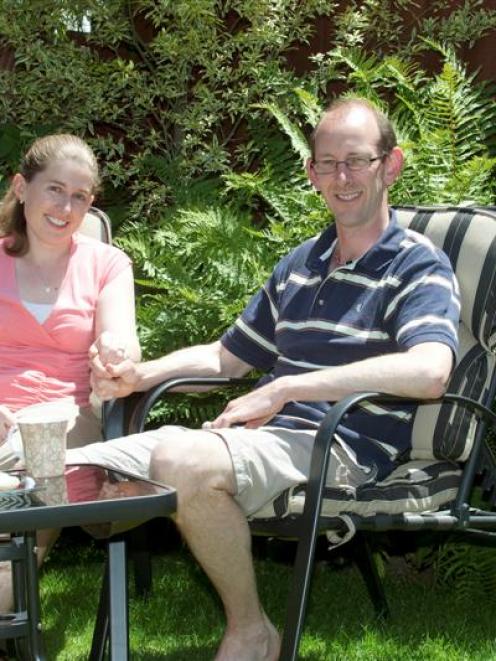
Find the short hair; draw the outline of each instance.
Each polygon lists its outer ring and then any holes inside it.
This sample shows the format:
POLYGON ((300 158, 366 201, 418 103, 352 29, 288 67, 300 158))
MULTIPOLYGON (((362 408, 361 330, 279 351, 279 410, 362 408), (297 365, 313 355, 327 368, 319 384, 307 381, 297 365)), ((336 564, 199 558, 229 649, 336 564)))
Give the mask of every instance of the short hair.
MULTIPOLYGON (((28 183, 39 173, 43 171, 52 163, 59 160, 72 160, 88 167, 92 177, 92 194, 98 190, 100 183, 98 166, 95 155, 87 143, 77 136, 70 134, 53 134, 39 138, 33 142, 20 163, 19 172, 28 183)), ((13 184, 11 184, 0 203, 0 236, 10 236, 9 244, 4 244, 4 251, 11 256, 21 256, 27 253, 29 246, 24 213, 24 207, 15 195, 13 184)))
POLYGON ((328 114, 339 109, 350 107, 360 107, 368 109, 374 115, 379 131, 379 140, 378 147, 381 152, 385 154, 391 152, 393 148, 397 145, 397 137, 391 120, 373 103, 366 98, 358 97, 340 97, 332 101, 325 110, 310 136, 310 145, 312 158, 315 158, 315 146, 317 133, 321 124, 328 114))

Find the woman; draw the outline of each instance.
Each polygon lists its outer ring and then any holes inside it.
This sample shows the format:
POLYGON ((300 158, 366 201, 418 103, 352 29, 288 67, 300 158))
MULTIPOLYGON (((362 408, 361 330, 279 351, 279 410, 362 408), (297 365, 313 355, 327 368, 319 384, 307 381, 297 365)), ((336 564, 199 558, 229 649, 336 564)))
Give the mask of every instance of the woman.
MULTIPOLYGON (((0 440, 4 440, 10 427, 15 424, 14 412, 33 403, 73 397, 80 410, 69 434, 68 443, 71 448, 99 437, 100 426, 89 405, 90 388, 88 358, 89 347, 112 352, 104 358, 115 362, 125 354, 139 358, 139 347, 135 330, 133 280, 130 260, 118 249, 80 235, 77 231, 92 203, 99 184, 98 168, 95 157, 87 144, 75 136, 62 134, 39 138, 29 149, 0 206, 0 389, 0 440)), ((0 447, 0 469, 13 461, 12 454, 0 447)))
MULTIPOLYGON (((70 425, 67 447, 76 447, 100 438, 100 424, 90 405, 90 384, 89 355, 99 354, 104 362, 118 362, 127 356, 139 360, 140 351, 135 329, 133 278, 131 262, 122 251, 78 233, 79 228, 94 199, 99 183, 98 168, 94 154, 85 142, 73 135, 57 134, 38 139, 30 147, 0 206, 0 444, 0 469, 10 467, 18 459, 5 439, 15 424, 15 411, 32 404, 72 398, 77 406, 77 415, 70 425)), ((3 586, 0 580, 0 610, 4 609, 3 586)))

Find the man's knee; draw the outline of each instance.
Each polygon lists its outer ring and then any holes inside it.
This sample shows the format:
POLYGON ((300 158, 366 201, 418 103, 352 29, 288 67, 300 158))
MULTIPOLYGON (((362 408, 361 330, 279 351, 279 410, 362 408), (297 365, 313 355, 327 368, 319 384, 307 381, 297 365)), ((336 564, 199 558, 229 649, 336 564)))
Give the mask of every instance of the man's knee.
POLYGON ((157 444, 151 453, 150 464, 150 478, 164 482, 178 489, 187 489, 194 492, 207 488, 213 488, 231 491, 234 480, 232 465, 229 453, 222 439, 216 435, 199 430, 193 430, 177 435, 173 434, 157 444))

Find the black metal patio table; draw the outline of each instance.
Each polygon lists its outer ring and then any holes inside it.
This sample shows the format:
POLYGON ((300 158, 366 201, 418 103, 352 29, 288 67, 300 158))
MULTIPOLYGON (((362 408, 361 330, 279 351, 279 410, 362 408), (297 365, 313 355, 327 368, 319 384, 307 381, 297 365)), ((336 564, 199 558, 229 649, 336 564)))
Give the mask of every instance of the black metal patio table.
POLYGON ((0 560, 12 560, 14 576, 15 613, 0 617, 0 639, 13 638, 22 658, 44 661, 37 564, 36 559, 36 530, 69 526, 83 526, 98 538, 108 538, 108 550, 106 568, 89 659, 93 661, 101 661, 104 657, 107 639, 109 656, 112 661, 128 661, 129 653, 127 575, 125 540, 119 535, 113 536, 112 523, 141 520, 170 515, 176 509, 176 494, 173 488, 125 472, 94 465, 74 465, 67 467, 64 477, 38 479, 32 487, 0 494, 0 533, 11 533, 11 541, 6 549, 0 548, 0 560))

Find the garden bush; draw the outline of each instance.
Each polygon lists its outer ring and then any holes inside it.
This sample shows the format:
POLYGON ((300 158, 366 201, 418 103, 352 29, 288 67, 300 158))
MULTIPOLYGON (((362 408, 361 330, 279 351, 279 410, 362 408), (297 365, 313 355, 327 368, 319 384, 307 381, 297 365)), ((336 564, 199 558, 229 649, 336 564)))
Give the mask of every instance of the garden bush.
POLYGON ((250 129, 265 130, 269 118, 262 104, 277 104, 287 112, 297 110, 291 90, 299 86, 322 100, 331 93, 358 82, 363 66, 347 81, 335 67, 335 50, 354 48, 364 54, 373 53, 379 58, 396 53, 419 60, 432 48, 422 37, 452 44, 460 49, 495 31, 496 12, 486 9, 482 0, 422 3, 422 12, 416 0, 330 2, 326 0, 67 0, 0 0, 0 43, 3 53, 0 74, 0 175, 5 179, 11 174, 24 147, 34 136, 56 130, 73 131, 88 139, 101 158, 106 184, 101 203, 111 215, 115 227, 130 220, 147 226, 155 224, 171 204, 180 204, 192 181, 255 168, 259 160, 259 146, 250 129), (317 30, 330 39, 323 45, 317 30))

